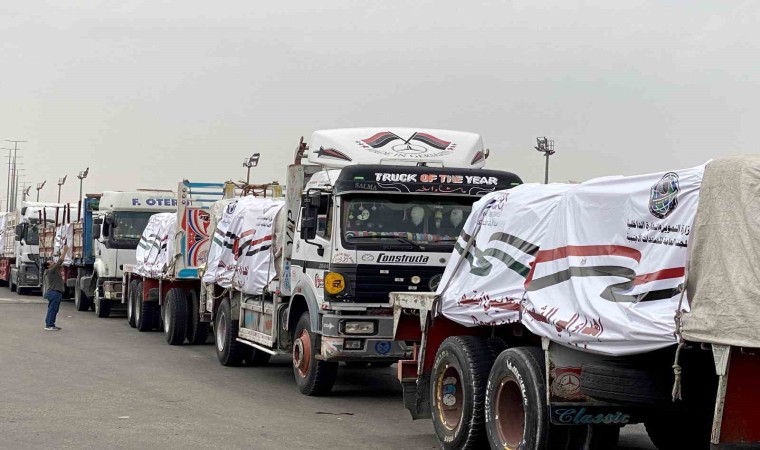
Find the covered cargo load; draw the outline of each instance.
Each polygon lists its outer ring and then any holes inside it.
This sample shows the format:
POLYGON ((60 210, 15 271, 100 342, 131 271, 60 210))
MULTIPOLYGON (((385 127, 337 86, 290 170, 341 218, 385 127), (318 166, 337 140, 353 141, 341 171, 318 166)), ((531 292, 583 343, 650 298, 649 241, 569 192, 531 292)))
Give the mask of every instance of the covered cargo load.
POLYGON ((208 258, 208 265, 203 277, 203 283, 214 283, 224 288, 231 288, 250 295, 261 295, 268 284, 278 276, 276 260, 280 255, 277 234, 282 231, 285 200, 266 198, 244 197, 227 203, 223 213, 214 230, 208 258))
POLYGON ((709 163, 705 172, 700 202, 693 228, 688 274, 687 291, 691 310, 683 316, 682 336, 688 340, 741 347, 760 348, 760 328, 754 319, 760 317, 760 266, 757 262, 760 254, 760 156, 739 156, 714 160, 709 163))
POLYGON ((159 213, 151 216, 147 225, 141 236, 136 252, 136 261, 135 272, 145 277, 161 278, 166 275, 174 261, 174 239, 177 229, 177 218, 175 213, 159 213))
POLYGON ((456 246, 438 289, 443 316, 466 326, 491 325, 520 322, 533 333, 563 344, 598 353, 620 355, 648 352, 676 343, 675 318, 682 292, 691 230, 697 208, 704 166, 690 169, 630 177, 606 177, 574 185, 555 184, 551 185, 528 184, 487 195, 475 204, 456 246))

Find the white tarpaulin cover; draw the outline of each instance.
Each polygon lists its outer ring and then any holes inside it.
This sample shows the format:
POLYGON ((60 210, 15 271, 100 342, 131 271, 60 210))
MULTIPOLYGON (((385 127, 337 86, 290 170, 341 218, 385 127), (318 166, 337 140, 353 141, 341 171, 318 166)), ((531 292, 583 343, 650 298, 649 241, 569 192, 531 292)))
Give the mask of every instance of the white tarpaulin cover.
POLYGON ((760 328, 757 321, 760 317, 760 265, 758 259, 760 252, 760 155, 724 158, 708 163, 705 173, 700 203, 694 225, 694 231, 690 248, 691 256, 689 261, 687 290, 691 304, 691 311, 684 315, 682 335, 688 340, 754 348, 760 348, 760 328))
POLYGON ((278 222, 277 217, 285 202, 281 199, 244 197, 227 204, 221 219, 216 225, 208 257, 208 266, 202 278, 204 283, 215 283, 224 288, 232 288, 251 295, 260 295, 263 290, 276 276, 276 271, 274 266, 275 256, 272 250, 272 242, 275 237, 275 226, 278 222))
POLYGON ((174 239, 177 229, 177 219, 175 213, 160 213, 152 215, 142 235, 136 250, 136 273, 146 277, 159 278, 164 276, 174 260, 175 255, 174 246, 174 239))
POLYGON ((64 246, 67 246, 67 252, 64 256, 64 265, 69 266, 73 262, 72 258, 73 246, 73 224, 69 224, 59 225, 56 229, 53 246, 53 253, 58 259, 64 246))
POLYGON ((704 167, 632 177, 606 177, 575 185, 550 185, 528 184, 487 195, 475 204, 439 286, 442 313, 450 319, 468 326, 521 322, 532 332, 561 343, 600 353, 619 355, 646 352, 675 343, 675 315, 682 290, 690 231, 696 212, 704 167), (461 253, 474 233, 475 239, 458 269, 461 253))

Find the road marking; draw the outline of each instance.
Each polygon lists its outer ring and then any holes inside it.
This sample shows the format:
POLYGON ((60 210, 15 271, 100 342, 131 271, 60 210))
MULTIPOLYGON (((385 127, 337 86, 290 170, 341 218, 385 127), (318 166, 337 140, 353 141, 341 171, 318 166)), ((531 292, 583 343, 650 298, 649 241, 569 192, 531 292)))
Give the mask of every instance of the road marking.
POLYGON ((40 299, 36 299, 14 298, 0 298, 0 304, 6 303, 7 304, 46 304, 48 300, 40 299))

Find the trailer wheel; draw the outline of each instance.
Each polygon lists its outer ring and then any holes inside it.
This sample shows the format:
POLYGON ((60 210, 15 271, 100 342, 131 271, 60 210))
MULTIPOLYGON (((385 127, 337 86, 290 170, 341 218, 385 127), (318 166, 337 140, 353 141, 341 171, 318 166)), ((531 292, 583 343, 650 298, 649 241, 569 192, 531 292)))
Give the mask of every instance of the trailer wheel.
POLYGON ((182 289, 178 288, 171 288, 167 293, 165 304, 163 309, 164 313, 163 318, 163 330, 167 343, 171 345, 180 345, 184 343, 187 333, 188 305, 187 297, 182 289))
POLYGON ((79 282, 79 277, 77 280, 77 286, 75 289, 75 307, 77 311, 88 311, 90 308, 90 301, 83 290, 81 288, 79 282))
POLYGON ((569 427, 553 427, 550 422, 546 402, 545 367, 544 354, 541 349, 533 347, 518 347, 505 350, 497 357, 488 379, 485 403, 485 413, 486 431, 491 448, 513 449, 524 448, 540 450, 562 448, 567 445, 569 427))
POLYGON ((155 306, 156 302, 148 302, 144 301, 143 288, 143 283, 139 281, 136 287, 135 302, 135 320, 137 329, 142 332, 152 330, 154 326, 153 321, 155 306))
POLYGON ((443 449, 468 449, 483 448, 485 444, 484 413, 484 399, 489 372, 494 360, 493 350, 486 339, 472 336, 453 336, 444 340, 437 352, 431 375, 431 409, 433 425, 443 449))
POLYGON ((216 350, 217 356, 221 364, 225 366, 238 366, 242 365, 244 359, 250 355, 250 347, 237 341, 239 327, 239 323, 231 318, 231 307, 229 299, 225 298, 219 306, 216 315, 214 327, 215 331, 216 350))
POLYGON ((320 361, 316 359, 316 336, 311 330, 309 312, 304 312, 299 319, 295 330, 293 342, 293 370, 297 386, 302 394, 310 396, 317 396, 329 394, 336 380, 338 368, 338 362, 320 361))
POLYGON ((110 316, 111 308, 111 301, 97 298, 95 300, 95 313, 97 317, 102 318, 107 318, 110 316))
POLYGON ((187 331, 187 340, 192 345, 204 344, 207 341, 209 333, 209 323, 202 322, 200 321, 199 302, 199 297, 196 290, 190 290, 186 293, 188 304, 188 309, 189 313, 187 331))
POLYGON ((136 328, 135 311, 135 295, 138 283, 138 280, 132 280, 129 285, 129 294, 127 298, 127 320, 131 328, 136 328))

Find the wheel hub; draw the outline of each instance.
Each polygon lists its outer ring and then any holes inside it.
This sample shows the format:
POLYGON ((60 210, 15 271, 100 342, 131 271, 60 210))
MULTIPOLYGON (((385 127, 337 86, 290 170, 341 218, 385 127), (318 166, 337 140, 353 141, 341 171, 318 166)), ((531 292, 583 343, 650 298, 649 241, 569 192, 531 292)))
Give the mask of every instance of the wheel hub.
POLYGON ((461 375, 457 367, 451 366, 447 366, 436 382, 438 387, 436 391, 437 401, 441 422, 448 430, 452 431, 456 429, 462 421, 463 409, 463 388, 461 380, 461 375))
POLYGON ((494 407, 496 413, 495 420, 497 429, 502 442, 504 442, 511 448, 516 448, 523 440, 525 421, 525 417, 524 404, 520 387, 514 379, 506 378, 501 381, 496 393, 496 399, 494 407))
POLYGON ((226 315, 222 311, 218 317, 216 329, 216 339, 217 347, 218 351, 223 352, 225 348, 225 342, 226 330, 227 326, 226 315))
POLYGON ((307 377, 312 356, 310 335, 305 329, 301 333, 294 343, 293 354, 293 362, 294 366, 298 371, 300 376, 304 378, 307 377))

